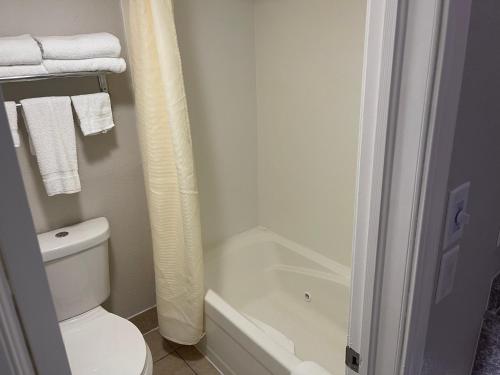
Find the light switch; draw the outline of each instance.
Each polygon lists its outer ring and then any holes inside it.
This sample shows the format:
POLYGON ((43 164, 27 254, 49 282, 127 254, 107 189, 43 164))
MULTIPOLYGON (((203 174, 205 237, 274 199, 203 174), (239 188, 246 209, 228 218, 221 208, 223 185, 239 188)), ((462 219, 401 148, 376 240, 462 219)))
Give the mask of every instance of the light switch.
POLYGON ((439 274, 438 284, 436 293, 436 297, 435 304, 439 303, 440 301, 451 293, 453 289, 456 271, 458 262, 459 251, 459 247, 458 245, 453 248, 445 253, 442 257, 439 274))
POLYGON ((467 182, 450 192, 445 228, 444 242, 443 247, 445 249, 459 240, 463 233, 465 225, 469 222, 470 216, 467 212, 467 206, 470 186, 470 182, 467 182))

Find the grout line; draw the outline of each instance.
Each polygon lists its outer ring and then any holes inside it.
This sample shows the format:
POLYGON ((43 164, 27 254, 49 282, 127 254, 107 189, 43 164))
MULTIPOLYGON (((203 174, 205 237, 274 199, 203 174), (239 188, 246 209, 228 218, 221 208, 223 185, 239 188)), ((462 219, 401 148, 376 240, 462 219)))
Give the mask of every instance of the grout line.
POLYGON ((191 366, 182 356, 176 349, 175 352, 178 356, 178 357, 182 359, 189 369, 191 369, 192 372, 196 375, 200 375, 202 374, 198 374, 192 366, 191 368, 191 366))
POLYGON ((173 350, 169 352, 167 352, 159 358, 155 360, 153 360, 153 363, 155 363, 161 360, 162 360, 171 354, 175 352, 183 361, 184 359, 178 352, 177 354, 177 349, 176 349, 174 350, 173 350))
POLYGON ((154 331, 159 329, 159 327, 156 327, 142 334, 144 336, 154 331))
POLYGON ((170 353, 166 353, 166 354, 159 358, 153 361, 153 363, 160 362, 158 361, 162 360, 167 357, 170 353))
POLYGON ((218 373, 221 375, 225 375, 223 373, 206 354, 202 353, 195 345, 195 349, 202 354, 205 359, 216 371, 218 373))

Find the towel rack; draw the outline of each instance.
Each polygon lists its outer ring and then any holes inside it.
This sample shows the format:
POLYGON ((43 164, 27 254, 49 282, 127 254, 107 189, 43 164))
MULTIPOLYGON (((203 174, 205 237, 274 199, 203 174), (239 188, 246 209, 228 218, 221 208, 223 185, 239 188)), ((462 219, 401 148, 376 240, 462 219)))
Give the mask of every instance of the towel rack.
MULTIPOLYGON (((0 84, 4 83, 21 82, 25 82, 45 80, 51 79, 70 78, 95 77, 99 80, 98 81, 99 87, 101 92, 108 92, 108 87, 106 75, 110 72, 100 71, 95 72, 86 72, 68 73, 50 74, 30 75, 22 76, 0 77, 0 84)), ((18 102, 15 106, 19 107, 21 106, 18 102)))

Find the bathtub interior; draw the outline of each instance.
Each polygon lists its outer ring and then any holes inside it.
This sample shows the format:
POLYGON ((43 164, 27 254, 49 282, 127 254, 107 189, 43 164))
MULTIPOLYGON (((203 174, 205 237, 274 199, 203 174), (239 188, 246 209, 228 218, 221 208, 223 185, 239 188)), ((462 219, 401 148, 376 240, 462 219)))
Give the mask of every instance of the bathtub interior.
POLYGON ((345 348, 347 337, 349 285, 350 277, 348 268, 306 248, 300 246, 263 228, 257 228, 231 238, 221 245, 206 251, 206 287, 214 291, 233 307, 259 327, 284 348, 295 353, 299 359, 317 362, 334 374, 343 373, 345 348))

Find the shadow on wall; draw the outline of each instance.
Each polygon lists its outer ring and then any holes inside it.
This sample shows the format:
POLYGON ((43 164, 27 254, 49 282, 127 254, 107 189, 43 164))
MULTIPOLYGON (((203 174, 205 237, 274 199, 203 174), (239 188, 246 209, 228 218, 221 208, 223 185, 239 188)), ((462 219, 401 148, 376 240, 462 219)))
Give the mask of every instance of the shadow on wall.
MULTIPOLYGON (((107 216, 111 226, 110 260, 112 289, 110 303, 110 311, 126 317, 153 306, 155 301, 151 236, 150 231, 137 133, 131 82, 128 71, 121 74, 112 74, 107 77, 116 127, 108 134, 91 137, 77 136, 78 160, 82 189, 82 193, 66 196, 46 197, 36 162, 30 154, 24 132, 21 146, 17 152, 36 230, 42 232, 100 216, 107 216)), ((116 0, 105 1, 99 0, 45 0, 3 1, 0 15, 1 35, 17 35, 28 33, 35 35, 67 35, 107 31, 117 36, 121 41, 123 57, 128 61, 120 1, 116 0)), ((68 96, 98 92, 97 78, 88 77, 6 84, 2 87, 6 101, 33 97, 54 96, 68 96)))
MULTIPOLYGON (((82 212, 85 185, 89 185, 84 178, 88 168, 93 168, 98 165, 106 163, 112 154, 118 147, 117 132, 122 130, 116 128, 107 133, 89 137, 84 137, 80 131, 75 113, 73 113, 77 143, 79 170, 82 187, 82 193, 48 197, 41 179, 37 163, 36 157, 30 154, 28 136, 22 115, 19 115, 19 128, 21 135, 21 146, 17 151, 23 173, 24 181, 31 204, 36 193, 36 200, 40 207, 38 214, 34 212, 35 229, 39 232, 46 231, 64 225, 71 225, 89 219, 82 212), (23 170, 28 167, 30 172, 23 170)), ((76 78, 45 81, 35 83, 26 82, 4 85, 5 100, 17 100, 29 97, 58 96, 66 96, 86 94, 98 92, 98 87, 95 78, 76 78)), ((117 109, 133 105, 131 88, 129 86, 126 73, 122 75, 108 76, 115 124, 120 125, 116 115, 117 109)), ((105 183, 105 179, 100 182, 105 183)))
POLYGON ((190 118, 194 157, 200 196, 200 211, 204 244, 206 248, 236 234, 254 227, 258 224, 257 215, 257 148, 254 29, 254 2, 245 0, 204 1, 200 0, 174 0, 175 18, 190 118))
POLYGON ((190 123, 192 131, 193 150, 200 200, 200 212, 202 225, 201 227, 204 245, 211 245, 219 240, 218 236, 211 233, 210 225, 212 217, 211 212, 224 212, 220 197, 221 187, 217 179, 211 178, 216 173, 217 165, 215 158, 216 151, 214 145, 216 141, 210 128, 207 124, 207 119, 210 119, 210 105, 205 98, 210 97, 210 87, 208 91, 202 83, 203 79, 201 72, 203 72, 202 59, 198 50, 187 48, 196 44, 196 36, 187 25, 192 25, 197 21, 192 18, 192 12, 183 11, 182 5, 189 8, 189 3, 175 6, 179 43, 183 68, 189 74, 184 73, 185 88, 189 111, 190 123))
MULTIPOLYGON (((21 135, 21 147, 16 150, 35 226, 38 233, 70 225, 93 218, 103 216, 107 217, 111 226, 111 235, 109 251, 110 261, 111 295, 105 306, 112 312, 127 317, 154 305, 155 300, 151 238, 139 146, 135 124, 135 117, 132 94, 127 73, 117 75, 109 75, 108 78, 115 128, 108 133, 84 137, 80 130, 74 114, 79 171, 82 189, 78 194, 47 196, 40 174, 36 157, 30 154, 28 137, 20 111, 19 124, 21 135)), ((19 83, 4 85, 5 100, 18 100, 30 97, 81 95, 98 92, 97 80, 93 78, 73 78, 30 83, 19 83)))
MULTIPOLYGON (((48 197, 40 175, 36 157, 32 155, 28 155, 29 172, 24 172, 36 177, 33 180, 36 185, 34 190, 37 195, 37 200, 40 204, 45 217, 45 225, 49 228, 55 228, 62 225, 71 225, 86 220, 85 216, 82 212, 82 198, 81 194, 65 194, 48 197), (62 218, 61 213, 65 213, 62 218)), ((79 148, 79 159, 83 153, 85 159, 90 167, 94 164, 99 162, 109 157, 113 150, 118 147, 115 131, 113 131, 86 139, 76 128, 76 135, 83 147, 79 148)), ((21 136, 24 141, 23 144, 26 148, 26 152, 29 152, 29 138, 21 115, 20 120, 20 128, 21 136)), ((83 190, 85 182, 81 181, 83 190)))

